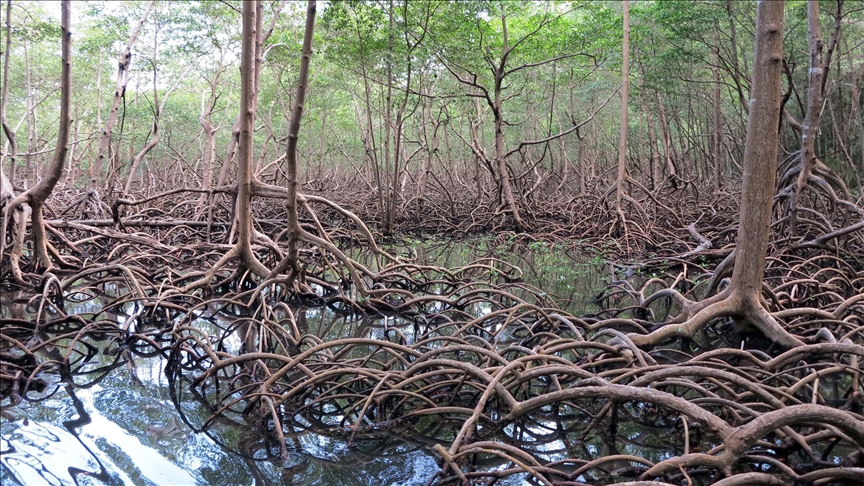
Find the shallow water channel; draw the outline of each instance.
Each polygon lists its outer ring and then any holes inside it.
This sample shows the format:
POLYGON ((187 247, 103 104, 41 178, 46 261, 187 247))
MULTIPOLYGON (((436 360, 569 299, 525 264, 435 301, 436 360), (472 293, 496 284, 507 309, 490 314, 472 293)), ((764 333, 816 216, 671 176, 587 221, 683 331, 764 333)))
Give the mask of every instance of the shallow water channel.
MULTIPOLYGON (((42 373, 47 385, 41 393, 30 393, 20 404, 10 407, 3 403, 0 431, 0 485, 112 484, 213 485, 282 484, 335 485, 426 484, 440 467, 429 443, 395 440, 359 441, 349 446, 345 441, 310 432, 290 440, 288 462, 272 461, 252 428, 239 428, 234 424, 216 424, 205 433, 193 434, 187 421, 201 423, 212 414, 187 390, 174 390, 165 373, 165 359, 159 355, 149 357, 128 353, 121 357, 96 351, 89 361, 94 374, 81 373, 63 382, 57 374, 42 373)), ((415 254, 419 263, 449 267, 462 266, 480 257, 492 256, 521 267, 524 281, 550 294, 567 310, 578 315, 593 311, 592 299, 608 280, 608 264, 543 244, 492 244, 487 240, 461 242, 409 241, 391 250, 415 254)), ((299 321, 303 319, 309 332, 325 339, 361 333, 374 337, 382 317, 341 316, 324 307, 293 309, 299 321)), ((66 313, 93 313, 99 310, 94 300, 82 304, 66 303, 66 313)), ((10 295, 2 295, 3 317, 10 317, 14 311, 10 295)), ((95 340, 91 344, 95 350, 106 349, 108 342, 95 340)), ((122 324, 129 314, 118 313, 109 317, 122 324)), ((212 326, 212 320, 194 319, 193 325, 212 326)))

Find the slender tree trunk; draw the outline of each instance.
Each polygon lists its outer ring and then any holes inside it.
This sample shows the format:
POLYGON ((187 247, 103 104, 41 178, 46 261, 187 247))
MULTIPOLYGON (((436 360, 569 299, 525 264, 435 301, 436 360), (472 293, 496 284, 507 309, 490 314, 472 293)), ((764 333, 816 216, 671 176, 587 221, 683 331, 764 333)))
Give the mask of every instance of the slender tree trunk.
MULTIPOLYGON (((819 88, 820 94, 824 96, 829 71, 831 67, 833 56, 839 43, 841 29, 844 16, 842 10, 844 0, 835 0, 835 4, 836 8, 832 14, 834 20, 832 29, 824 59, 822 76, 819 88)), ((812 7, 808 0, 808 37, 810 36, 810 16, 812 7)), ((816 0, 815 14, 818 24, 818 0, 816 0)), ((838 62, 838 74, 837 78, 841 79, 839 72, 839 68, 840 64, 838 62)), ((842 90, 842 82, 837 86, 842 90)), ((810 47, 812 58, 812 44, 810 47)), ((808 39, 808 43, 812 41, 808 39)), ((819 41, 821 45, 821 39, 819 41)))
MULTIPOLYGON (((393 131, 392 118, 392 105, 393 77, 392 66, 393 44, 393 7, 392 0, 390 0, 388 6, 388 48, 386 65, 387 79, 384 112, 384 133, 383 140, 385 184, 385 195, 383 221, 383 233, 390 236, 393 232, 393 224, 392 217, 396 182, 395 178, 395 170, 391 177, 391 158, 395 162, 397 155, 392 149, 391 136, 393 131)), ((395 136, 399 136, 398 132, 395 136)))
POLYGON ((424 100, 421 109, 421 129, 425 144, 426 154, 422 161, 418 177, 418 194, 417 198, 418 210, 418 215, 422 211, 425 200, 426 188, 429 172, 431 171, 432 163, 439 146, 438 131, 440 126, 440 122, 432 117, 432 100, 424 100))
POLYGON ((596 166, 599 142, 598 141, 598 136, 595 130, 591 130, 589 133, 589 142, 591 143, 589 152, 586 158, 581 160, 588 161, 585 165, 587 169, 587 174, 590 180, 596 179, 596 166))
POLYGON ((651 182, 651 189, 656 190, 661 182, 662 176, 662 171, 659 165, 659 151, 657 147, 657 138, 654 121, 654 114, 650 107, 648 92, 644 79, 645 70, 644 65, 640 62, 639 64, 642 71, 640 90, 640 97, 642 108, 641 112, 647 126, 647 137, 646 144, 648 148, 647 154, 649 162, 648 171, 647 175, 651 182))
MULTIPOLYGON (((853 125, 857 123, 858 131, 858 140, 860 152, 860 169, 864 171, 864 115, 861 110, 862 100, 861 98, 862 92, 861 86, 864 81, 864 67, 859 67, 858 72, 851 76, 850 89, 851 102, 850 111, 850 119, 853 125)), ((850 67, 853 65, 853 59, 851 49, 847 49, 847 55, 850 67)))
MULTIPOLYGON (((28 40, 23 43, 25 66, 25 85, 26 89, 25 96, 25 101, 26 117, 28 120, 28 138, 26 147, 25 158, 24 174, 22 178, 26 183, 27 178, 31 176, 32 172, 32 152, 36 151, 36 141, 38 136, 37 129, 37 122, 33 97, 33 91, 31 71, 31 64, 30 53, 28 47, 28 40)), ((38 174, 35 174, 34 179, 38 180, 38 174)))
MULTIPOLYGON (((215 153, 216 147, 215 140, 217 129, 212 123, 212 114, 216 103, 218 82, 222 72, 221 67, 210 84, 210 92, 209 97, 205 101, 203 92, 202 94, 201 114, 198 119, 203 131, 204 141, 204 146, 202 156, 202 189, 209 190, 213 187, 213 175, 215 160, 215 153)), ((201 204, 209 199, 208 195, 202 194, 200 201, 201 204)))
POLYGON ((588 142, 583 138, 577 140, 577 161, 576 166, 579 173, 579 195, 586 195, 587 191, 586 183, 585 148, 588 142))
POLYGON ((804 343, 786 331, 762 305, 762 289, 770 231, 776 174, 779 136, 777 128, 780 120, 784 1, 761 1, 757 8, 756 37, 748 123, 743 162, 743 178, 739 225, 734 260, 734 268, 730 286, 723 292, 695 304, 687 313, 693 312, 685 322, 666 325, 646 335, 630 334, 631 341, 638 346, 652 345, 673 337, 691 337, 717 317, 732 316, 738 323, 756 326, 768 339, 786 347, 796 347, 804 343))
POLYGON ((662 169, 659 160, 660 156, 658 147, 657 146, 657 136, 655 128, 653 113, 649 113, 647 117, 648 135, 648 141, 650 149, 651 176, 652 184, 652 189, 657 190, 662 181, 662 169))
MULTIPOLYGON (((159 127, 160 117, 171 94, 179 85, 185 76, 185 73, 179 77, 175 84, 166 91, 161 102, 159 100, 157 85, 157 81, 156 58, 158 50, 158 37, 154 33, 153 84, 153 91, 155 110, 148 141, 139 153, 138 152, 132 160, 129 172, 121 197, 125 197, 131 189, 134 178, 139 167, 144 158, 151 150, 157 146, 160 140, 159 127)), ((158 28, 154 30, 158 34, 158 28)))
POLYGON ((7 121, 6 108, 8 100, 8 93, 9 65, 11 45, 11 0, 7 0, 6 11, 6 36, 3 57, 3 72, 2 91, 0 91, 0 123, 2 123, 2 128, 9 144, 8 156, 9 162, 9 178, 10 186, 16 181, 17 159, 17 146, 14 132, 7 121))
MULTIPOLYGON (((413 65, 412 61, 414 48, 417 44, 411 45, 410 38, 406 33, 406 63, 407 69, 406 79, 401 101, 396 114, 395 124, 392 133, 394 147, 392 157, 393 161, 392 184, 390 189, 387 222, 385 230, 391 235, 394 230, 397 204, 401 193, 403 162, 407 165, 408 161, 405 157, 403 139, 405 116, 405 112, 412 86, 413 65)), ((392 66, 388 61, 388 107, 388 124, 391 115, 389 113, 393 82, 392 66)), ((391 55, 393 50, 392 44, 393 22, 393 4, 390 0, 389 11, 389 33, 388 42, 391 55)), ((407 11, 403 18, 407 20, 407 11)), ((408 3, 403 3, 404 7, 408 3)))
POLYGON ((100 48, 97 62, 96 85, 96 126, 102 126, 102 74, 103 68, 102 63, 105 50, 104 48, 100 48))
POLYGON ((105 124, 100 135, 96 157, 90 168, 90 176, 88 186, 88 191, 91 197, 98 197, 99 185, 102 170, 111 139, 111 134, 117 119, 121 101, 124 97, 129 78, 129 72, 132 56, 131 49, 154 3, 152 0, 148 4, 143 15, 133 28, 124 50, 118 58, 118 67, 112 106, 105 124))
POLYGON ((239 134, 241 123, 240 117, 239 116, 232 125, 232 135, 223 161, 217 181, 217 186, 223 186, 227 181, 229 168, 230 168, 237 155, 237 147, 239 140, 239 134))
MULTIPOLYGON (((9 213, 20 207, 24 209, 23 214, 30 214, 33 243, 33 256, 36 269, 49 269, 53 268, 49 253, 42 211, 43 205, 62 176, 69 144, 71 92, 71 32, 70 27, 71 9, 69 0, 64 0, 61 4, 61 62, 62 60, 60 90, 61 94, 58 139, 52 161, 44 177, 35 186, 12 199, 4 208, 2 236, 5 240, 5 234, 9 213)), ((15 245, 10 254, 13 274, 18 281, 23 280, 18 263, 20 259, 25 228, 23 224, 16 229, 15 245)))
POLYGON ((502 14, 502 26, 503 34, 502 57, 500 64, 494 70, 494 99, 492 109, 494 117, 495 137, 495 159, 499 188, 508 212, 510 213, 517 231, 522 232, 529 229, 522 219, 512 188, 509 171, 505 157, 502 104, 503 79, 505 74, 507 56, 509 52, 508 35, 506 17, 502 14))
POLYGON ((366 117, 367 133, 364 139, 366 152, 372 168, 377 188, 377 204, 379 213, 384 217, 385 211, 385 186, 381 176, 381 169, 379 165, 378 150, 376 142, 374 125, 372 115, 372 99, 370 83, 366 69, 365 57, 361 51, 360 68, 364 86, 365 113, 366 117))
POLYGON ((815 141, 820 122, 822 106, 822 90, 824 74, 824 68, 822 56, 823 46, 821 38, 821 31, 818 0, 808 0, 807 5, 808 31, 808 45, 810 56, 810 65, 808 81, 807 102, 805 117, 802 125, 799 170, 798 177, 790 198, 788 215, 790 219, 789 226, 789 234, 794 234, 798 208, 802 192, 809 183, 816 162, 815 151, 815 141))
POLYGON ((664 152, 664 156, 666 171, 668 177, 673 187, 677 189, 677 180, 678 176, 673 157, 673 149, 670 131, 671 131, 670 123, 668 119, 662 97, 658 90, 656 97, 659 119, 661 140, 664 152))
MULTIPOLYGON (((234 161, 239 141, 239 135, 242 113, 235 118, 232 128, 232 136, 226 151, 226 155, 221 167, 217 182, 217 186, 222 186, 226 184, 228 175, 228 171, 234 161)), ((256 43, 260 46, 264 44, 272 33, 274 29, 280 13, 286 3, 281 0, 274 10, 272 19, 267 31, 262 34, 256 43)), ((255 62, 255 72, 252 78, 256 83, 260 72, 261 60, 255 62)), ((261 32, 262 15, 256 15, 259 27, 258 31, 261 32)), ((259 4, 258 9, 263 13, 263 6, 259 4)), ((210 211, 212 216, 212 204, 210 204, 210 211)), ((263 53, 259 52, 259 57, 263 53)))
MULTIPOLYGON (((721 126, 721 105, 720 88, 719 59, 716 51, 712 48, 712 70, 713 86, 712 93, 713 111, 712 116, 713 134, 712 146, 713 174, 715 194, 722 189, 722 175, 721 142, 722 127, 721 126)), ((714 40, 716 45, 719 50, 719 28, 715 23, 714 32, 714 40)))
POLYGON ((248 1, 243 3, 243 24, 241 64, 240 68, 241 74, 239 133, 237 149, 237 194, 235 212, 237 242, 236 246, 240 259, 241 267, 245 266, 244 257, 252 254, 251 245, 253 231, 251 198, 254 128, 257 87, 254 82, 255 78, 256 40, 259 34, 257 30, 257 1, 248 1))
POLYGON ((749 105, 746 101, 746 97, 744 93, 744 87, 742 84, 742 77, 739 65, 737 37, 733 9, 733 0, 727 0, 726 5, 727 14, 729 19, 730 44, 732 51, 731 61, 733 69, 733 78, 740 103, 745 113, 749 113, 749 105))
POLYGON ((297 146, 301 121, 305 104, 305 99, 308 83, 309 66, 311 61, 314 26, 316 11, 316 0, 308 0, 307 11, 297 89, 290 115, 286 160, 288 197, 286 202, 288 231, 287 236, 288 251, 285 258, 276 268, 281 270, 286 265, 290 269, 289 282, 293 282, 300 274, 300 269, 298 263, 298 239, 302 231, 299 223, 298 212, 298 173, 297 146))
MULTIPOLYGON (((69 184, 75 180, 75 171, 79 157, 76 160, 76 155, 78 155, 79 149, 79 144, 75 143, 70 146, 70 151, 67 160, 67 168, 66 175, 64 179, 64 184, 69 184)), ((71 136, 72 140, 78 140, 82 125, 84 120, 79 117, 78 110, 76 106, 76 112, 73 119, 76 119, 75 129, 71 136)), ((87 145, 79 151, 86 152, 87 150, 87 145)))
POLYGON ((623 57, 622 64, 621 115, 618 154, 618 167, 616 181, 616 225, 622 234, 626 234, 626 220, 622 205, 625 194, 624 185, 627 177, 626 166, 627 135, 628 129, 629 75, 629 36, 630 32, 629 17, 629 0, 623 0, 622 4, 623 10, 623 38, 622 47, 623 57))
MULTIPOLYGON (((108 195, 114 193, 114 187, 119 179, 119 174, 123 166, 121 163, 122 157, 121 145, 124 140, 124 133, 126 133, 126 114, 130 112, 127 106, 127 99, 124 95, 122 98, 123 105, 120 118, 119 131, 113 148, 109 148, 109 161, 106 172, 106 177, 104 187, 108 195)), ((132 109, 131 112, 137 111, 141 97, 141 75, 139 74, 136 78, 135 82, 134 97, 131 104, 132 109)), ((128 133, 136 133, 136 127, 137 117, 130 117, 128 131, 128 133)), ((124 148, 127 152, 126 159, 131 160, 134 156, 134 149, 130 143, 124 148)), ((171 175, 176 177, 176 172, 171 175)), ((177 183, 172 181, 172 185, 177 183)), ((99 195, 94 192, 93 195, 99 195)))

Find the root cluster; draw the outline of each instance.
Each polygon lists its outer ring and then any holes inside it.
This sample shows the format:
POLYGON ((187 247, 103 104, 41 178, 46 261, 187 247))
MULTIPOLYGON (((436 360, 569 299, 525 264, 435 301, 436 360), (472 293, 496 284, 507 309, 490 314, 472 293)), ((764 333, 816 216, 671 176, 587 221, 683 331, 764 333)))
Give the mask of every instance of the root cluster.
MULTIPOLYGON (((490 484, 509 477, 540 484, 859 484, 864 474, 864 403, 861 378, 864 355, 864 247, 855 214, 799 219, 795 237, 778 237, 772 246, 763 291, 763 308, 801 345, 779 346, 739 316, 718 314, 693 327, 691 317, 725 293, 734 224, 705 204, 693 204, 681 223, 657 223, 660 212, 646 212, 628 226, 650 235, 661 250, 637 264, 616 266, 617 276, 596 299, 600 311, 577 317, 556 305, 553 297, 522 282, 521 270, 491 257, 454 269, 427 266, 379 248, 371 231, 347 208, 307 195, 301 222, 310 238, 299 249, 303 277, 291 283, 216 264, 231 247, 230 202, 217 206, 212 216, 179 193, 160 196, 164 204, 115 203, 113 219, 84 221, 46 217, 53 246, 64 249, 66 267, 40 277, 24 273, 36 291, 6 287, 0 339, 0 394, 8 404, 42 397, 46 370, 91 381, 129 362, 130 354, 163 355, 175 394, 188 393, 211 413, 207 419, 183 417, 194 430, 206 432, 218 424, 255 425, 261 432, 260 447, 275 461, 285 458, 294 441, 309 433, 328 435, 353 444, 389 444, 394 437, 422 446, 439 459, 440 469, 429 481, 435 484, 490 484), (97 352, 117 356, 111 365, 96 372, 88 364, 97 352), (353 241, 371 249, 365 264, 349 249, 353 241), (92 314, 65 312, 69 303, 93 307, 92 314), (311 320, 308 308, 324 317, 311 320)), ((283 258, 280 213, 265 201, 258 207, 253 251, 260 262, 271 269, 283 258)), ((598 225, 578 246, 620 255, 629 246, 603 244, 609 229, 598 225)), ((549 223, 544 239, 563 242, 569 229, 549 223)))

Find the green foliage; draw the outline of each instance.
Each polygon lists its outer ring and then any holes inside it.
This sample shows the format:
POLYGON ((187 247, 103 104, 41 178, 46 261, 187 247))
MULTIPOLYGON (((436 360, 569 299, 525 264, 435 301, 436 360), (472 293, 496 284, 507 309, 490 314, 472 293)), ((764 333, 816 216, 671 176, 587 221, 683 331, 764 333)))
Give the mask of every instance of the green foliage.
MULTIPOLYGON (((473 96, 493 88, 491 67, 500 63, 505 41, 512 49, 505 62, 510 71, 502 87, 506 145, 546 136, 591 113, 620 83, 622 8, 618 1, 577 2, 502 0, 451 2, 388 0, 350 0, 319 4, 310 86, 300 143, 303 158, 321 167, 364 168, 371 158, 363 142, 374 139, 380 160, 385 127, 396 129, 395 113, 405 104, 400 130, 406 154, 417 151, 407 168, 413 172, 431 149, 426 143, 431 120, 439 122, 439 146, 434 165, 452 168, 471 158, 471 150, 459 138, 470 138, 469 125, 478 119, 473 96), (469 87, 455 78, 449 70, 483 87, 469 87), (392 95, 387 99, 388 71, 392 80, 392 95), (368 88, 370 104, 364 102, 368 88)), ((175 161, 179 149, 191 164, 200 158, 198 114, 212 82, 218 75, 213 120, 217 126, 217 154, 220 164, 238 108, 240 1, 156 2, 133 47, 122 132, 117 132, 120 153, 137 151, 149 131, 153 113, 153 70, 160 95, 180 79, 162 117, 163 142, 149 157, 153 161, 175 161), (153 59, 154 34, 159 52, 153 59)), ((716 52, 720 71, 724 136, 729 140, 740 138, 745 115, 739 103, 733 64, 737 61, 744 99, 747 95, 755 11, 755 3, 718 0, 691 2, 661 0, 631 3, 631 111, 656 117, 658 93, 666 107, 669 136, 678 154, 686 153, 685 140, 704 140, 707 128, 702 117, 710 109, 711 59, 716 52)), ((57 123, 59 12, 50 3, 13 1, 8 118, 24 134, 35 119, 36 151, 45 151, 57 123), (27 96, 40 103, 32 120, 24 118, 27 96)), ((117 57, 148 4, 147 0, 73 3, 73 112, 83 141, 95 135, 108 114, 117 70, 117 57)), ((305 7, 302 3, 287 1, 264 48, 256 154, 267 144, 269 161, 281 154, 287 116, 295 87, 305 7)), ((862 68, 854 40, 864 36, 864 13, 845 3, 842 34, 828 86, 838 123, 846 128, 844 148, 833 141, 835 130, 822 129, 824 160, 854 183, 845 152, 854 159, 862 145, 850 106, 849 88, 862 68)), ((804 0, 787 1, 784 51, 795 89, 786 109, 796 118, 802 118, 808 67, 804 0)), ((581 134, 591 133, 592 157, 602 160, 605 153, 614 151, 618 116, 611 103, 581 134)), ((824 44, 832 30, 835 3, 821 2, 824 44)), ((646 129, 639 116, 630 116, 636 156, 646 129)), ((493 140, 493 124, 487 119, 477 127, 481 141, 493 140)), ((80 144, 76 156, 86 163, 93 156, 94 144, 80 144)), ((268 28, 278 1, 265 1, 263 25, 268 28)), ((573 160, 577 144, 575 134, 562 140, 573 160)), ((692 151, 680 156, 687 163, 704 156, 692 151)), ((553 157, 547 156, 538 168, 552 167, 553 157)), ((798 142, 791 136, 786 144, 793 151, 798 142)), ((733 157, 740 157, 736 145, 729 145, 733 157)), ((827 110, 822 123, 831 123, 827 110)))

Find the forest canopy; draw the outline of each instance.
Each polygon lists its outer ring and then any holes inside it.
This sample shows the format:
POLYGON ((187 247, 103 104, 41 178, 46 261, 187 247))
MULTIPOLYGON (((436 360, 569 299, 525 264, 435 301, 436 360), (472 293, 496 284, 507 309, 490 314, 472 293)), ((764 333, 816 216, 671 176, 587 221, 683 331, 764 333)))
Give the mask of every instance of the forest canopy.
MULTIPOLYGON (((495 92, 494 66, 500 62, 505 39, 509 42, 501 88, 505 151, 563 132, 594 114, 585 126, 549 143, 524 146, 507 159, 523 205, 538 191, 569 188, 577 195, 616 161, 619 112, 607 101, 621 83, 621 4, 617 2, 388 2, 331 2, 320 6, 303 132, 299 141, 300 173, 306 184, 320 184, 334 171, 372 189, 380 214, 390 202, 395 220, 410 218, 406 186, 427 185, 410 193, 421 200, 427 197, 430 172, 447 179, 446 170, 472 171, 474 141, 487 150, 494 145, 495 116, 483 96, 495 92), (386 187, 390 178, 398 179, 397 190, 386 187)), ((84 2, 73 4, 73 151, 63 180, 80 183, 98 155, 98 135, 110 113, 118 59, 138 23, 143 20, 132 47, 120 120, 111 135, 111 158, 100 176, 122 188, 130 175, 135 187, 196 184, 207 189, 223 164, 239 103, 240 3, 221 2, 84 2), (160 142, 130 171, 136 154, 152 139, 151 128, 159 105, 160 142), (213 160, 200 156, 206 141, 199 117, 215 126, 213 160), (202 181, 211 164, 217 173, 202 181)), ((755 2, 650 2, 632 3, 628 168, 650 190, 672 174, 683 180, 709 181, 717 164, 722 181, 738 179, 752 57, 755 2), (714 86, 719 86, 719 152, 713 149, 714 86)), ((49 156, 59 120, 58 6, 56 2, 13 2, 6 121, 18 135, 15 177, 33 182, 49 156)), ((856 2, 819 2, 826 56, 831 52, 817 146, 820 158, 854 188, 862 168, 861 114, 862 12, 856 2)), ((274 181, 280 177, 277 159, 284 145, 303 26, 303 4, 266 3, 264 24, 269 33, 264 45, 260 83, 256 167, 274 181)), ((784 107, 790 118, 801 122, 805 116, 809 57, 805 2, 787 2, 784 38, 785 85, 792 91, 784 107)), ((800 142, 792 124, 783 123, 781 141, 786 152, 797 151, 800 142)), ((11 175, 10 154, 4 150, 4 171, 11 175)), ((481 166, 479 177, 495 177, 496 172, 481 166)), ((388 215, 370 213, 385 223, 388 215)))

